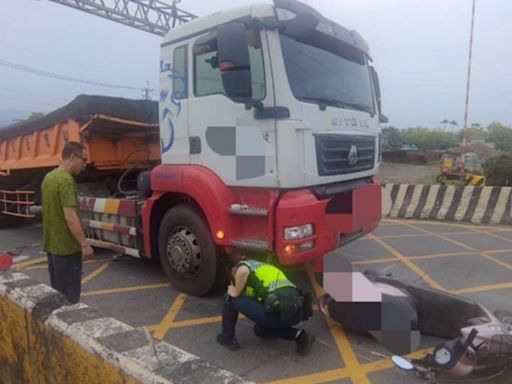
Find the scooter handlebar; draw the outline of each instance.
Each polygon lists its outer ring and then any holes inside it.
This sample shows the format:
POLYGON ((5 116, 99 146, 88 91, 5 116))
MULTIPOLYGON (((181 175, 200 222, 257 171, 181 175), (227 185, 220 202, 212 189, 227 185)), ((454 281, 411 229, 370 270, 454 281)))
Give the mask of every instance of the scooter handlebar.
POLYGON ((467 337, 465 341, 465 345, 466 349, 470 346, 472 346, 472 344, 478 333, 478 330, 474 328, 472 328, 472 329, 467 337))

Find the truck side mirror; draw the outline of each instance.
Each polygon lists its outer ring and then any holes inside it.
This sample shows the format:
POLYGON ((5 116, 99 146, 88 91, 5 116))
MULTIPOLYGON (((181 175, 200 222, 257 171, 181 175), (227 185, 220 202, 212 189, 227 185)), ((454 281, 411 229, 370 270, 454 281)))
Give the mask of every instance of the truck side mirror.
POLYGON ((252 98, 252 92, 251 71, 246 25, 236 22, 219 26, 217 31, 218 45, 218 65, 221 73, 224 89, 227 96, 236 102, 246 102, 252 98))
POLYGON ((382 114, 381 95, 380 85, 378 75, 374 67, 373 66, 369 66, 370 71, 373 85, 374 85, 375 94, 376 96, 379 115, 379 122, 382 123, 387 123, 390 121, 389 120, 386 116, 382 114))

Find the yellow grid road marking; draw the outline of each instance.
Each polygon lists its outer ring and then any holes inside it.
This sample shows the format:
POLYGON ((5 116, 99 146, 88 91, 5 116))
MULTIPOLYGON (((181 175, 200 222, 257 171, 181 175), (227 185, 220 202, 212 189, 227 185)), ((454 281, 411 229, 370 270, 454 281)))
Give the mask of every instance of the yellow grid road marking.
POLYGON ((345 367, 321 372, 317 373, 300 376, 292 378, 287 378, 279 380, 267 382, 263 384, 311 384, 315 383, 315 384, 334 381, 339 380, 350 377, 350 370, 345 367))
MULTIPOLYGON (((370 382, 366 376, 366 374, 361 366, 351 345, 344 331, 341 327, 329 327, 334 340, 338 348, 341 358, 349 372, 351 379, 355 382, 363 384, 370 384, 370 382)), ((307 271, 309 279, 317 296, 321 296, 325 291, 318 283, 315 278, 312 268, 308 264, 307 271)))
MULTIPOLYGON (((347 337, 341 327, 331 327, 331 332, 345 363, 347 367, 332 370, 269 382, 273 384, 298 383, 320 383, 349 378, 355 383, 370 383, 367 374, 391 368, 395 365, 389 359, 385 359, 360 365, 347 337)), ((182 307, 186 295, 180 300, 176 300, 166 316, 170 320, 166 326, 162 326, 165 321, 157 325, 147 326, 148 330, 155 332, 155 338, 163 338, 169 329, 216 323, 222 320, 222 316, 214 316, 174 322, 174 318, 182 307), (164 332, 163 336, 159 335, 164 332)), ((381 238, 418 237, 418 235, 405 236, 401 235, 391 235, 386 237, 382 236, 373 238, 392 254, 395 258, 359 261, 353 262, 353 264, 369 264, 387 262, 407 261, 411 259, 416 260, 454 256, 464 256, 469 252, 458 252, 415 256, 407 258, 394 249, 396 253, 391 251, 392 247, 385 243, 381 238), (398 254, 403 257, 396 257, 398 254)), ((508 284, 499 284, 469 288, 452 292, 454 293, 477 292, 488 290, 512 288, 512 283, 508 284)), ((323 292, 323 288, 318 284, 312 275, 312 269, 306 268, 314 289, 318 294, 323 292)), ((416 273, 424 278, 429 276, 411 262, 417 269, 416 273)), ((418 357, 431 349, 414 352, 410 357, 418 357)), ((473 253, 479 252, 464 244, 464 248, 473 253)), ((495 250, 491 253, 504 253, 510 250, 495 250)), ((428 235, 443 236, 435 233, 425 233, 421 238, 428 235)), ((449 234, 469 234, 474 232, 455 232, 449 234)), ((301 266, 290 270, 304 270, 301 266)), ((432 280, 434 287, 439 284, 432 280)), ((454 239, 445 239, 449 241, 454 239)))
POLYGON ((463 256, 466 256, 470 254, 478 254, 479 252, 478 250, 468 251, 470 250, 466 251, 456 252, 443 253, 435 254, 431 254, 415 256, 410 256, 407 258, 414 260, 430 259, 435 258, 463 256))
POLYGON ((13 268, 15 270, 19 270, 25 267, 31 266, 37 264, 48 261, 47 260, 47 256, 43 256, 39 257, 33 258, 26 260, 16 263, 14 263, 13 268))
MULTIPOLYGON (((345 379, 351 377, 350 368, 346 367, 316 373, 267 382, 263 384, 310 384, 315 383, 315 384, 345 379)), ((394 367, 393 363, 389 358, 363 364, 361 366, 366 374, 373 373, 394 367)), ((426 349, 416 351, 404 357, 410 359, 416 359, 421 358, 428 353, 432 352, 433 348, 428 348, 426 349)), ((353 383, 360 383, 356 381, 352 378, 353 383)))
MULTIPOLYGON (((467 256, 471 253, 477 253, 475 252, 465 251, 467 252, 457 252, 449 253, 433 254, 417 256, 410 256, 406 259, 413 260, 421 260, 448 257, 467 256)), ((352 265, 366 265, 386 263, 393 262, 400 262, 400 260, 395 258, 381 258, 383 259, 367 260, 360 260, 351 262, 352 265)), ((376 241, 373 238, 372 241, 376 241)))
POLYGON ((162 340, 165 336, 167 332, 171 327, 174 320, 176 316, 180 310, 186 299, 187 295, 181 292, 177 297, 169 310, 163 319, 157 327, 153 335, 157 339, 162 340))
MULTIPOLYGON (((349 378, 355 383, 370 383, 367 374, 394 367, 389 358, 364 364, 359 363, 356 355, 349 341, 341 327, 331 327, 331 333, 347 367, 270 382, 278 384, 291 383, 319 383, 349 378)), ((490 256, 491 254, 511 252, 507 249, 487 251, 479 251, 467 245, 434 232, 398 221, 388 220, 387 226, 398 224, 407 226, 423 232, 419 234, 389 235, 377 236, 371 234, 369 238, 384 247, 394 258, 358 261, 351 264, 373 264, 389 262, 402 262, 425 280, 430 279, 429 284, 438 289, 445 289, 436 287, 437 283, 410 260, 416 260, 454 256, 464 256, 469 252, 458 252, 406 257, 387 243, 382 239, 401 238, 426 237, 430 235, 441 238, 463 247, 472 253, 478 253, 482 256, 511 270, 512 265, 490 256)), ((197 319, 174 321, 182 306, 187 296, 181 293, 176 299, 161 323, 156 325, 146 326, 148 330, 155 332, 154 338, 163 339, 169 329, 221 322, 222 316, 205 317, 197 319)), ((127 287, 85 292, 82 296, 94 296, 106 294, 156 288, 170 287, 169 283, 141 286, 127 287)), ((510 228, 487 227, 492 233, 475 229, 470 226, 452 223, 443 223, 439 225, 455 226, 470 229, 472 232, 452 232, 448 235, 480 233, 487 234, 512 243, 512 240, 498 235, 496 233, 512 231, 510 228)), ((512 283, 505 283, 480 286, 451 291, 456 294, 471 293, 512 288, 512 283)), ((47 260, 46 256, 34 259, 26 260, 14 265, 15 269, 25 268, 30 269, 46 268, 46 266, 33 266, 47 260)), ((84 278, 85 282, 90 281, 107 269, 110 263, 106 263, 84 278)), ((315 292, 323 292, 323 288, 319 286, 312 274, 311 268, 306 268, 315 292)), ((425 224, 440 224, 435 222, 407 220, 411 222, 425 224)), ((409 356, 422 354, 426 351, 418 351, 409 356)), ((91 260, 83 264, 95 263, 99 260, 91 260)), ((295 267, 290 270, 303 270, 303 267, 295 267)))
MULTIPOLYGON (((407 219, 407 223, 418 224, 423 224, 443 226, 449 226, 453 227, 466 228, 474 231, 478 231, 475 224, 463 224, 447 222, 440 221, 420 220, 415 220, 407 219)), ((493 230, 512 231, 512 227, 511 229, 510 226, 502 226, 496 225, 492 226, 478 225, 478 228, 483 229, 489 230, 493 230)), ((388 223, 393 223, 393 225, 403 225, 405 220, 401 220, 385 218, 381 220, 388 223)))
POLYGON ((466 244, 456 240, 450 238, 441 234, 436 233, 416 226, 405 222, 402 224, 410 228, 418 230, 425 233, 445 240, 459 246, 468 250, 474 251, 475 250, 473 247, 469 246, 466 244))
MULTIPOLYGON (((39 265, 22 268, 24 270, 33 270, 44 269, 48 267, 47 263, 44 263, 44 265, 39 265)), ((96 263, 103 262, 110 260, 110 259, 101 259, 96 260, 91 260, 83 261, 84 266, 85 265, 92 264, 96 263)))
MULTIPOLYGON (((204 318, 186 320, 178 321, 172 323, 170 328, 174 329, 175 328, 179 328, 192 326, 199 325, 203 325, 215 323, 220 323, 222 320, 222 316, 212 316, 210 317, 202 317, 204 318)), ((241 320, 247 319, 247 317, 246 317, 240 313, 238 319, 241 320)))
POLYGON ((496 250, 482 251, 488 254, 501 253, 512 253, 512 248, 510 249, 500 249, 496 250))
MULTIPOLYGON (((421 233, 417 233, 419 234, 407 234, 387 235, 375 235, 382 239, 398 239, 403 238, 428 237, 429 235, 421 233)), ((367 236, 362 237, 357 240, 364 240, 369 241, 373 240, 371 238, 367 236)))
POLYGON ((82 284, 85 284, 89 282, 102 273, 109 267, 110 263, 111 262, 107 262, 102 265, 86 276, 87 277, 82 278, 82 284))
MULTIPOLYGON (((222 320, 222 316, 210 316, 208 317, 203 317, 186 320, 174 321, 169 325, 170 329, 188 327, 200 325, 204 325, 214 323, 220 323, 222 320)), ((154 331, 159 325, 152 325, 150 326, 146 326, 150 331, 154 331)), ((243 314, 239 313, 238 319, 241 320, 248 319, 243 314)), ((313 309, 318 312, 318 306, 313 304, 313 309)))
MULTIPOLYGON (((387 235, 375 235, 382 239, 391 239, 412 238, 417 238, 428 237, 431 235, 428 233, 417 233, 413 234, 403 234, 391 235, 393 234, 387 235)), ((459 232, 451 232, 448 234, 453 235, 468 235, 473 234, 476 232, 474 231, 463 231, 459 232)), ((371 240, 371 238, 364 236, 357 240, 371 240)), ((418 230, 422 230, 419 227, 418 230)), ((486 232, 481 232, 484 233, 488 233, 486 232)))
POLYGON ((504 261, 498 259, 488 254, 488 253, 484 251, 480 253, 483 257, 500 265, 512 271, 512 264, 510 264, 504 261))
POLYGON ((395 258, 381 258, 383 259, 367 260, 360 260, 351 262, 352 265, 367 265, 384 263, 393 262, 398 262, 400 261, 395 258))
POLYGON ((122 293, 127 292, 144 290, 151 289, 164 288, 171 287, 171 283, 164 283, 160 284, 142 285, 128 287, 116 288, 100 290, 91 291, 82 293, 81 297, 94 296, 99 296, 109 294, 122 293))
MULTIPOLYGON (((490 256, 488 251, 483 251, 476 249, 458 241, 436 233, 430 231, 424 230, 411 224, 405 223, 403 224, 413 228, 428 232, 432 235, 436 237, 444 239, 460 246, 462 246, 471 251, 478 254, 478 255, 506 268, 512 271, 512 266, 510 264, 490 256)), ((476 229, 475 228, 475 233, 480 234, 486 234, 508 242, 512 243, 512 240, 504 237, 476 229)))
MULTIPOLYGON (((372 373, 394 367, 394 365, 391 359, 384 359, 373 362, 364 364, 363 363, 363 367, 367 373, 372 373)), ((421 349, 403 357, 409 359, 418 359, 433 351, 433 348, 421 349)))
POLYGON ((155 324, 157 325, 146 325, 137 327, 138 330, 144 331, 144 329, 146 329, 150 332, 153 332, 158 328, 159 324, 155 324))
POLYGON ((512 288, 512 282, 510 283, 506 283, 487 285, 472 287, 456 290, 450 292, 456 294, 471 293, 475 293, 489 291, 503 289, 507 289, 512 288))
MULTIPOLYGON (((200 325, 204 325, 214 323, 220 323, 222 320, 222 316, 212 316, 208 317, 203 317, 194 319, 178 321, 174 321, 169 325, 169 329, 188 327, 200 325)), ((156 331, 160 325, 160 324, 145 326, 143 326, 152 332, 156 331)), ((247 319, 243 314, 239 314, 239 320, 247 319)), ((140 330, 144 327, 139 327, 140 330)))
MULTIPOLYGON (((173 322, 174 323, 170 324, 170 328, 178 328, 191 326, 198 325, 202 325, 221 322, 222 320, 222 316, 212 316, 210 317, 202 317, 204 318, 186 320, 173 322)), ((240 314, 239 319, 243 317, 244 318, 246 318, 241 315, 240 314)))
POLYGON ((397 259, 418 275, 420 278, 427 282, 430 286, 439 290, 446 291, 446 289, 439 284, 431 277, 419 267, 398 251, 393 247, 388 244, 384 241, 372 234, 368 235, 373 238, 377 242, 387 250, 397 259))
POLYGON ((485 235, 489 235, 490 236, 501 240, 510 243, 512 243, 512 239, 498 235, 495 233, 503 232, 505 231, 489 232, 485 231, 477 230, 477 232, 485 235))

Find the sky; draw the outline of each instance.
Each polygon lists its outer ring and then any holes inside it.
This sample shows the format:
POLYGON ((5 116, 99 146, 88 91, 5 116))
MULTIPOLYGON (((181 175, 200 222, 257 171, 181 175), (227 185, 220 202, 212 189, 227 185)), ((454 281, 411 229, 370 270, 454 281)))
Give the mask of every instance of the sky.
MULTIPOLYGON (((3 0, 0 10, 0 126, 12 115, 25 116, 33 112, 48 112, 66 104, 79 94, 96 94, 137 98, 142 98, 142 90, 109 88, 48 78, 13 69, 1 64, 8 62, 79 79, 123 86, 154 89, 151 98, 156 99, 158 86, 160 37, 69 8, 46 0, 3 0)), ((341 25, 359 32, 369 44, 374 63, 380 77, 384 113, 390 120, 389 125, 401 128, 421 126, 440 127, 443 119, 454 120, 463 127, 472 0, 306 0, 305 2, 341 25)), ((512 45, 511 0, 476 0, 476 10, 468 125, 479 123, 484 126, 496 120, 512 127, 512 45)), ((270 1, 266 0, 182 0, 180 7, 199 16, 228 9, 239 5, 270 1)))

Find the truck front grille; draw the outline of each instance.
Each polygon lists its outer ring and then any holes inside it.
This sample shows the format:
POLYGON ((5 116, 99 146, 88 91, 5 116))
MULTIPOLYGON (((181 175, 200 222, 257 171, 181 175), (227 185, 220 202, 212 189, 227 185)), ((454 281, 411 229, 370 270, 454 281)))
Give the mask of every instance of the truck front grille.
POLYGON ((321 176, 326 176, 339 175, 364 171, 374 168, 375 152, 375 137, 365 136, 353 136, 329 135, 316 135, 315 140, 317 157, 318 173, 321 176), (356 151, 356 156, 353 155, 356 151))

